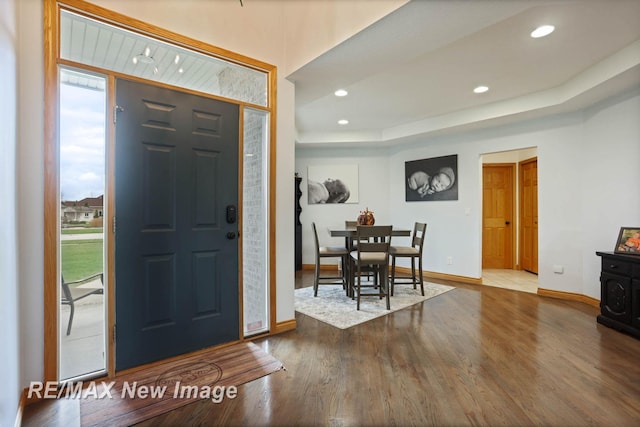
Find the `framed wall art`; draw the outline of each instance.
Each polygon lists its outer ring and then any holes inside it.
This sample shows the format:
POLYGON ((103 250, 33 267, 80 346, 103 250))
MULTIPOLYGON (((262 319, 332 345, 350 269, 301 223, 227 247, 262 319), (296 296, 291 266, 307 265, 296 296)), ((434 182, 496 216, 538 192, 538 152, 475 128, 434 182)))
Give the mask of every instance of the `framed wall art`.
POLYGON ((616 244, 614 252, 617 253, 631 254, 640 255, 640 227, 621 227, 616 244))
POLYGON ((358 164, 354 165, 320 165, 308 166, 307 182, 308 198, 308 204, 358 203, 358 164))
POLYGON ((426 201, 449 200, 458 200, 458 178, 457 155, 444 156, 405 162, 405 189, 406 201, 426 201))

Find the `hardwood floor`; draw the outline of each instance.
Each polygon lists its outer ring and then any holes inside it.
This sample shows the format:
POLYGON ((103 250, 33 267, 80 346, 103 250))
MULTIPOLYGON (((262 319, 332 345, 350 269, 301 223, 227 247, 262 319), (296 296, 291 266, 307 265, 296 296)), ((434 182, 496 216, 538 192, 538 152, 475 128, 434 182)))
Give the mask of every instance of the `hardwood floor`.
MULTIPOLYGON (((530 426, 636 426, 640 417, 640 340, 595 323, 598 309, 585 304, 541 297, 534 294, 484 286, 432 280, 436 282, 456 286, 454 290, 414 306, 345 330, 337 329, 296 312, 297 330, 254 342, 283 363, 286 369, 238 387, 238 397, 216 404, 209 400, 197 402, 144 422, 140 426, 208 425, 281 426, 364 426, 369 425, 428 426, 530 426)), ((295 286, 310 286, 312 272, 298 272, 295 286)))

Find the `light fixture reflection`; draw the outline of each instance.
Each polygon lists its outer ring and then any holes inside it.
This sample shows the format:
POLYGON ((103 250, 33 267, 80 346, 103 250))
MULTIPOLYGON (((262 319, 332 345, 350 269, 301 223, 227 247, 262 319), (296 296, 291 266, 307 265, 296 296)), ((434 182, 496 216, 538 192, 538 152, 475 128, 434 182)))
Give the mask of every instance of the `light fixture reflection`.
POLYGON ((132 62, 135 64, 141 63, 144 64, 154 64, 155 62, 154 58, 150 55, 150 48, 146 47, 143 53, 141 53, 137 55, 132 58, 132 62))
POLYGON ((334 92, 334 95, 339 97, 343 97, 349 94, 348 93, 346 90, 342 89, 339 89, 334 92))
POLYGON ((488 91, 489 89, 489 87, 485 86, 478 86, 472 91, 475 93, 484 93, 488 91))
POLYGON ((157 74, 159 71, 159 69, 154 58, 151 56, 151 52, 150 47, 146 46, 143 52, 133 57, 132 61, 134 65, 141 64, 146 64, 153 65, 153 74, 157 74))
POLYGON ((338 124, 342 125, 346 125, 350 122, 349 121, 345 119, 342 119, 338 121, 338 124))

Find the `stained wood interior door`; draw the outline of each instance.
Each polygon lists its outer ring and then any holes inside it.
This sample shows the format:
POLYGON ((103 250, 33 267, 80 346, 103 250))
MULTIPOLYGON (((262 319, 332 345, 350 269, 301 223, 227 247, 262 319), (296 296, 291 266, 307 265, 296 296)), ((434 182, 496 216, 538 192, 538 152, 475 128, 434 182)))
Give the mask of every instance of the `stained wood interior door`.
POLYGON ((483 164, 483 246, 482 267, 494 269, 513 269, 514 230, 513 226, 514 210, 514 186, 515 164, 483 164))
POLYGON ((520 230, 520 256, 521 268, 536 274, 538 273, 538 208, 537 203, 538 199, 537 178, 537 157, 520 163, 520 230))

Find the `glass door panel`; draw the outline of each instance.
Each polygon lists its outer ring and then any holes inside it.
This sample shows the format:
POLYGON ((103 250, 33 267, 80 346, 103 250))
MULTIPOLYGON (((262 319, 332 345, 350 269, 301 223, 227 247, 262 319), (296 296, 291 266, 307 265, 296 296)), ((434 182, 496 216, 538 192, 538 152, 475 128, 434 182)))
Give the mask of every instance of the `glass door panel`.
POLYGON ((243 265, 243 281, 244 333, 245 337, 258 334, 269 330, 268 293, 269 286, 268 273, 269 256, 268 251, 269 243, 268 232, 268 170, 269 112, 248 108, 244 108, 243 167, 243 207, 242 213, 243 265))
POLYGON ((60 209, 60 259, 59 350, 59 379, 66 380, 97 375, 106 372, 106 288, 104 223, 105 214, 106 104, 106 78, 69 69, 61 69, 59 85, 60 99, 59 111, 60 187, 59 203, 60 209))

